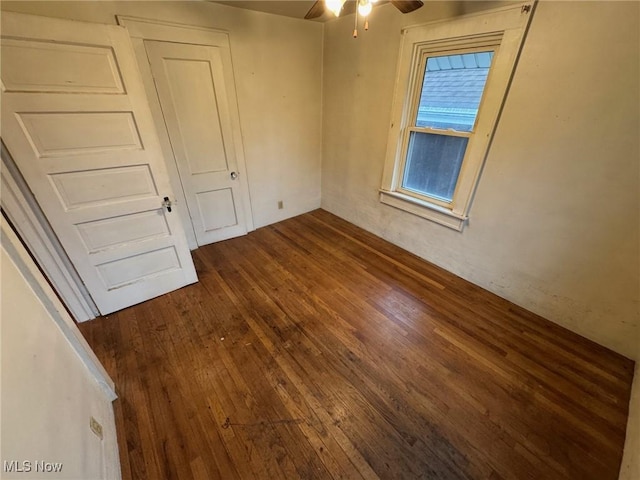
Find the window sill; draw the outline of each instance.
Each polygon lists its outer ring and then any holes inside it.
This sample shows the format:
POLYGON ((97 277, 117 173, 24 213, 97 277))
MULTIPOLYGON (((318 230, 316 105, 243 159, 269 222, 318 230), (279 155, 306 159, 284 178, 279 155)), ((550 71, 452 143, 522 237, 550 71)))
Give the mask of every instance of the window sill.
POLYGON ((449 209, 397 192, 384 190, 380 190, 380 201, 383 203, 429 220, 457 231, 462 231, 466 222, 469 218, 463 215, 457 214, 449 209))

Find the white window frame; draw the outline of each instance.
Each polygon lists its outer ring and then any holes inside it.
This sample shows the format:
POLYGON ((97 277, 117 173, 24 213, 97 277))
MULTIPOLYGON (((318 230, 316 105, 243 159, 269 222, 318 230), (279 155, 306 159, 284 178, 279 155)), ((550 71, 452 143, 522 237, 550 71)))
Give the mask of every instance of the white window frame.
POLYGON ((532 14, 533 3, 529 2, 476 14, 405 28, 400 52, 392 113, 392 121, 388 139, 385 165, 380 193, 380 202, 398 208, 461 232, 468 219, 472 200, 508 89, 532 14), (402 184, 410 133, 414 131, 430 133, 444 133, 440 131, 415 126, 415 117, 420 99, 427 57, 469 53, 479 51, 495 51, 474 127, 472 133, 446 131, 447 135, 466 136, 469 140, 456 186, 452 201, 448 202, 402 188, 402 184))

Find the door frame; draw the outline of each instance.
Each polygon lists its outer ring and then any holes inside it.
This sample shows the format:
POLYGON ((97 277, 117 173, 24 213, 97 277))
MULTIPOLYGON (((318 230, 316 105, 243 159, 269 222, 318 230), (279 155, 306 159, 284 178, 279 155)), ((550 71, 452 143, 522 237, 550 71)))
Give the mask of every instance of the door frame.
POLYGON ((78 323, 93 319, 100 315, 98 309, 63 248, 12 158, 10 153, 2 141, 1 148, 2 166, 0 172, 2 194, 0 202, 1 207, 17 234, 41 269, 66 307, 78 323))
MULTIPOLYGON (((218 47, 222 49, 224 68, 225 83, 227 88, 233 140, 238 168, 241 174, 239 178, 243 199, 243 208, 246 221, 247 233, 255 229, 253 219, 247 171, 242 140, 240 119, 230 47, 229 33, 222 30, 176 23, 158 21, 137 17, 116 15, 118 24, 127 28, 129 32, 153 117, 167 168, 181 218, 190 219, 185 196, 176 161, 172 148, 144 44, 144 40, 150 40, 218 47)), ((184 225, 189 246, 192 250, 198 248, 191 220, 188 225, 184 225)))

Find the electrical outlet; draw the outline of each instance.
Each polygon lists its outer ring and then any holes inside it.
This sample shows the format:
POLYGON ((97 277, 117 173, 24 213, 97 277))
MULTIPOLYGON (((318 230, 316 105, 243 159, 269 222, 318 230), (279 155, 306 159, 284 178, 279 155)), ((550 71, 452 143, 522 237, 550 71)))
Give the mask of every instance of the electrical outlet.
POLYGON ((283 201, 281 200, 279 201, 278 202, 278 209, 283 209, 283 201))
POLYGON ((103 429, 101 424, 92 416, 90 418, 90 428, 94 434, 102 440, 103 438, 103 429))

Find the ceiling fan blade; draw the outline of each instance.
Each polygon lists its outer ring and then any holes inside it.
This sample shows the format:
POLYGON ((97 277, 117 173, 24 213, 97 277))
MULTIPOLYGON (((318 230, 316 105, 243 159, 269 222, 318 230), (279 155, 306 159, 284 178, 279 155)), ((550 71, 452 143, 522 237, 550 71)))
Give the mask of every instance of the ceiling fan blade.
POLYGON ((424 2, 420 0, 391 0, 391 2, 401 13, 406 14, 418 9, 424 5, 424 2))
POLYGON ((325 4, 324 0, 317 0, 313 5, 309 11, 307 13, 304 18, 306 19, 310 19, 317 18, 323 15, 325 11, 325 4))
POLYGON ((342 8, 341 12, 341 16, 344 15, 348 15, 354 13, 356 10, 357 5, 357 1, 352 1, 350 0, 345 2, 342 8))

